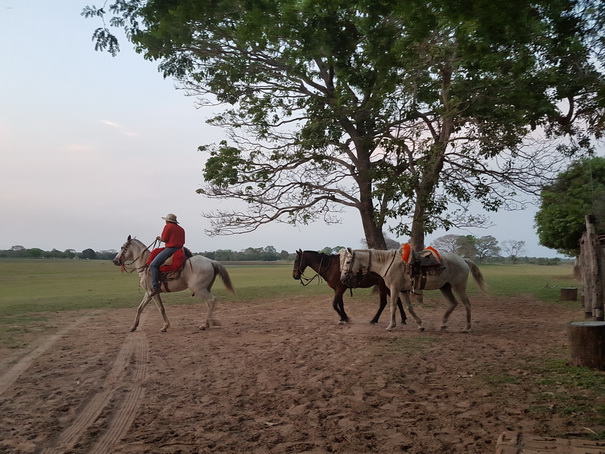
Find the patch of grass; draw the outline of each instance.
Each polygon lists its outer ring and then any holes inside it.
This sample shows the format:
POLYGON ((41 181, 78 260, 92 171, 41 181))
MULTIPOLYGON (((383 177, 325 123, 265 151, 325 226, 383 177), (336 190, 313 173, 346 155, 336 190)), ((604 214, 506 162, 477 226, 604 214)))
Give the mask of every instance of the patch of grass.
MULTIPOLYGON (((550 266, 528 265, 481 265, 480 269, 484 275, 489 292, 494 296, 502 297, 507 296, 529 295, 544 301, 560 303, 560 288, 565 287, 577 287, 581 284, 573 276, 573 265, 550 266)), ((479 291, 472 278, 469 278, 469 293, 475 293, 479 291)), ((566 302, 562 304, 577 305, 577 302, 566 302)))
POLYGON ((566 360, 546 358, 542 361, 534 364, 531 375, 527 378, 533 382, 525 384, 538 391, 532 397, 532 402, 529 408, 530 413, 536 416, 547 414, 557 414, 567 417, 573 417, 579 425, 586 427, 586 432, 575 436, 583 436, 595 440, 605 440, 605 372, 569 365, 566 360))
POLYGON ((420 352, 425 351, 432 347, 441 340, 435 336, 426 336, 420 335, 413 337, 397 337, 388 340, 388 345, 387 349, 391 352, 396 354, 407 355, 414 353, 416 354, 420 352))
POLYGON ((478 374, 478 378, 482 381, 490 385, 495 386, 511 384, 516 384, 520 383, 520 378, 516 376, 511 375, 502 373, 498 374, 480 373, 482 374, 478 374))
POLYGON ((584 367, 580 367, 569 365, 566 360, 558 359, 550 359, 546 358, 541 364, 536 365, 535 372, 541 376, 537 383, 546 386, 562 386, 568 388, 579 388, 588 389, 601 392, 605 397, 605 373, 584 367))

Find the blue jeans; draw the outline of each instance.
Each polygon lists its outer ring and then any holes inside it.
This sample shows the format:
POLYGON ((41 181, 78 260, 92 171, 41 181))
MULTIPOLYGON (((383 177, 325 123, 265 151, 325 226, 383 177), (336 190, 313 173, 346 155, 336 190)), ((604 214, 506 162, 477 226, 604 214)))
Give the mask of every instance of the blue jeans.
POLYGON ((159 270, 160 266, 176 252, 180 248, 176 247, 169 248, 167 247, 157 255, 150 264, 152 288, 159 287, 159 270))

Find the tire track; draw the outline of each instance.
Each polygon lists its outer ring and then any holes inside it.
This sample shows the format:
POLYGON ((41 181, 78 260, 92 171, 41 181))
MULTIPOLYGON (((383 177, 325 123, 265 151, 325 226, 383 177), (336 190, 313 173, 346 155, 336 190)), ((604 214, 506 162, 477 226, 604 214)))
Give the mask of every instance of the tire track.
POLYGON ((96 443, 89 454, 102 454, 110 452, 112 447, 127 433, 138 411, 140 404, 143 400, 145 391, 141 385, 146 377, 148 360, 149 356, 146 338, 139 338, 136 347, 135 357, 136 359, 136 368, 133 379, 133 385, 131 390, 126 396, 118 409, 107 430, 96 443))
POLYGON ((76 416, 71 426, 67 427, 59 436, 54 447, 48 447, 43 450, 42 454, 59 454, 71 450, 108 405, 122 383, 134 384, 121 403, 107 430, 99 439, 91 452, 102 453, 111 452, 111 446, 117 442, 129 430, 144 395, 144 390, 141 385, 146 376, 149 353, 147 339, 144 333, 138 332, 128 333, 125 341, 120 350, 103 386, 104 390, 96 394, 76 416), (130 360, 133 356, 134 372, 133 380, 125 380, 130 360))
POLYGON ((56 341, 65 336, 68 332, 89 320, 93 315, 88 315, 78 319, 67 327, 61 330, 55 334, 44 338, 37 342, 37 346, 35 347, 26 354, 14 365, 5 372, 0 375, 0 395, 2 395, 19 377, 23 372, 29 368, 34 361, 36 359, 53 345, 56 341))

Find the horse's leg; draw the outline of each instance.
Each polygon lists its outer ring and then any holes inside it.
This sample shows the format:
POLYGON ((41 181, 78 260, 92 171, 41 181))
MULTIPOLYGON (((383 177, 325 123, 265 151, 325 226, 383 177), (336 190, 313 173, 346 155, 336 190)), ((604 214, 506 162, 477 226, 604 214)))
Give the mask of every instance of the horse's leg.
POLYGON ((135 331, 138 327, 140 319, 141 314, 143 310, 146 306, 151 300, 152 299, 148 296, 150 292, 147 292, 143 298, 137 309, 137 311, 134 322, 130 329, 130 333, 131 332, 135 331))
POLYGON ((340 318, 338 324, 345 324, 349 322, 349 318, 344 309, 344 305, 343 296, 346 288, 342 289, 335 289, 335 292, 333 302, 333 307, 335 311, 339 314, 340 318))
POLYGON ((403 301, 409 312, 412 316, 416 322, 419 331, 424 331, 425 328, 422 325, 422 320, 415 312, 411 303, 409 291, 403 291, 399 294, 403 301))
POLYGON ((397 304, 400 312, 402 325, 403 324, 406 324, 407 317, 403 307, 403 302, 402 304, 401 298, 398 297, 397 304))
POLYGON ((370 322, 372 324, 377 324, 380 317, 383 311, 387 304, 387 298, 388 294, 385 288, 379 288, 380 302, 378 311, 370 322))
POLYGON ((396 327, 396 314, 397 304, 395 298, 397 298, 398 292, 398 288, 389 287, 390 293, 389 297, 390 303, 390 322, 386 329, 390 331, 396 327))
POLYGON ((461 332, 470 332, 471 328, 472 313, 470 301, 466 293, 465 289, 460 290, 456 290, 456 292, 465 307, 466 313, 466 324, 465 329, 461 332))
POLYGON ((164 324, 160 331, 161 332, 166 332, 170 325, 170 323, 167 317, 165 309, 163 303, 161 299, 160 294, 158 294, 153 297, 153 299, 155 302, 157 307, 161 314, 164 321, 164 324))
MULTIPOLYGON (((440 289, 442 293, 448 301, 449 305, 443 317, 442 321, 441 330, 446 330, 449 317, 458 304, 458 302, 456 299, 452 290, 451 284, 447 283, 440 289)), ((468 319, 469 313, 467 309, 467 324, 466 328, 463 332, 470 330, 470 320, 468 319)))
POLYGON ((199 297, 201 300, 206 302, 207 306, 207 314, 205 322, 201 325, 199 327, 200 330, 204 330, 209 328, 212 326, 217 326, 221 324, 213 318, 213 313, 216 303, 216 297, 207 290, 203 289, 195 292, 195 295, 199 297))

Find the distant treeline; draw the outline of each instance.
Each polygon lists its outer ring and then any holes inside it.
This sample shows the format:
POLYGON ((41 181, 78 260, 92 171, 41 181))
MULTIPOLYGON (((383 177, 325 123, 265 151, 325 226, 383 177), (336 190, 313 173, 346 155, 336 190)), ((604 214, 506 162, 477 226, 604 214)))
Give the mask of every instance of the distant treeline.
MULTIPOLYGON (((23 258, 76 259, 101 260, 112 260, 116 255, 118 251, 114 250, 95 251, 91 248, 78 252, 72 249, 61 251, 54 249, 50 251, 45 251, 38 248, 26 248, 22 246, 14 246, 8 250, 0 250, 0 258, 23 258)), ((268 246, 263 248, 250 248, 240 251, 225 250, 209 251, 199 253, 193 252, 197 255, 203 255, 214 260, 221 261, 267 261, 294 260, 295 254, 284 250, 279 252, 272 246, 268 246)))
MULTIPOLYGON (((78 252, 72 249, 61 251, 54 249, 48 252, 38 248, 27 248, 20 246, 14 246, 8 250, 0 250, 0 258, 28 258, 51 259, 77 259, 100 260, 112 260, 117 254, 116 250, 95 251, 91 248, 78 252)), ((272 245, 261 248, 248 248, 242 251, 224 250, 194 252, 195 255, 202 255, 214 260, 222 262, 239 262, 260 261, 264 262, 281 261, 294 261, 296 254, 283 250, 279 253, 272 245)), ((524 257, 517 257, 513 260, 509 257, 496 256, 494 257, 484 257, 480 260, 476 257, 471 257, 479 264, 500 264, 504 263, 531 264, 552 266, 567 263, 573 263, 573 259, 524 257)), ((343 247, 326 247, 319 251, 328 254, 336 253, 343 247)))

